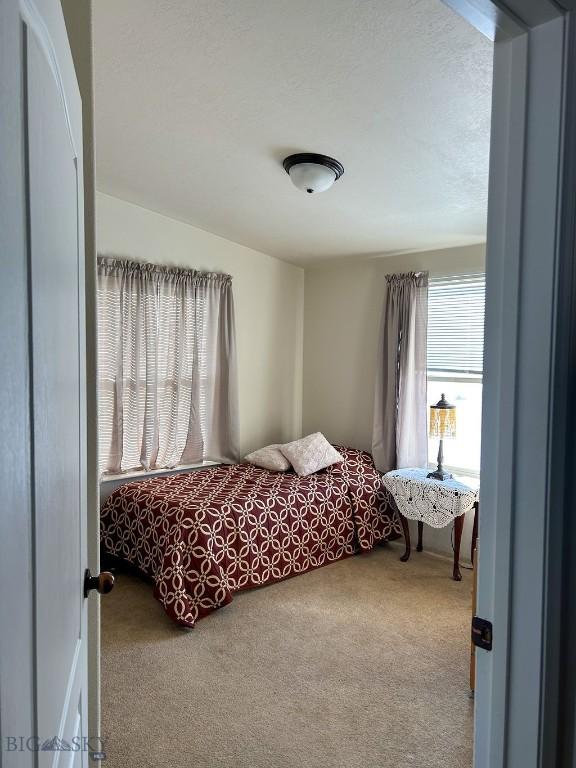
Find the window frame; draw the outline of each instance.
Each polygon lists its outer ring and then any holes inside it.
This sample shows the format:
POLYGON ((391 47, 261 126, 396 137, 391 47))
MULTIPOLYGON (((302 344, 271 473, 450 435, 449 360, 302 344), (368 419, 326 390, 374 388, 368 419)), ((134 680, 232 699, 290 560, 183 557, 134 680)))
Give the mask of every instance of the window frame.
MULTIPOLYGON (((484 381, 483 371, 457 371, 449 369, 431 368, 427 364, 426 376, 428 389, 428 382, 465 383, 478 383, 483 385, 484 381)), ((486 277, 484 269, 453 272, 443 272, 430 275, 429 284, 429 292, 435 281, 441 282, 449 280, 454 282, 461 278, 464 283, 472 276, 484 275, 484 291, 486 277)), ((480 479, 480 466, 476 469, 468 468, 445 463, 445 469, 460 477, 480 479)), ((429 459, 427 465, 428 469, 435 469, 437 464, 429 459)), ((428 322, 430 316, 428 311, 428 322)))

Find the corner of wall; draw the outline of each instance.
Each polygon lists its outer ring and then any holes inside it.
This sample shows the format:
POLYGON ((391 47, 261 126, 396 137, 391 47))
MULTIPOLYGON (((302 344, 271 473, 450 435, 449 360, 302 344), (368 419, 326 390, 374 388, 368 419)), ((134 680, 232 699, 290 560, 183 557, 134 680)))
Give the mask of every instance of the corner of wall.
POLYGON ((298 342, 296 354, 296 386, 294 411, 295 415, 294 438, 297 439, 303 435, 304 423, 304 414, 303 410, 304 402, 304 354, 305 332, 305 321, 304 317, 305 305, 305 270, 298 266, 299 271, 298 280, 299 284, 298 289, 299 298, 298 302, 297 321, 297 336, 298 342))

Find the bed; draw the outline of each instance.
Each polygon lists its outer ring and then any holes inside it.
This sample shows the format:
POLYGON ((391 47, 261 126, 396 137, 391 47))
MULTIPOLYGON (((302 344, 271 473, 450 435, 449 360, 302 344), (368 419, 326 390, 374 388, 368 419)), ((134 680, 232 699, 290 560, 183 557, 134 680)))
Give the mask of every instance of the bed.
POLYGON ((299 477, 293 472, 281 473, 268 471, 249 464, 222 465, 207 469, 126 483, 117 488, 106 501, 101 511, 101 543, 104 552, 128 563, 154 582, 154 595, 171 619, 184 627, 193 627, 196 621, 231 601, 235 592, 279 581, 370 549, 378 543, 400 536, 401 527, 380 474, 375 468, 370 453, 336 446, 343 458, 342 462, 307 477, 299 477))

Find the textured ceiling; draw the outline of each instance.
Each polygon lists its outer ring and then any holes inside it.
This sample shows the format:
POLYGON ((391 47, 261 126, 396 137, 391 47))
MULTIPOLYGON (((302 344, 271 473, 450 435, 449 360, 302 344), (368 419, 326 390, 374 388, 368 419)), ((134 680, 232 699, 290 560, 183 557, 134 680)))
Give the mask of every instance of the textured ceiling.
POLYGON ((492 44, 437 0, 96 0, 94 8, 97 188, 296 264, 335 257, 438 248, 481 242, 485 238, 492 62, 492 44), (281 166, 283 157, 295 151, 314 151, 334 156, 345 165, 345 174, 330 191, 310 197, 295 189, 281 166))

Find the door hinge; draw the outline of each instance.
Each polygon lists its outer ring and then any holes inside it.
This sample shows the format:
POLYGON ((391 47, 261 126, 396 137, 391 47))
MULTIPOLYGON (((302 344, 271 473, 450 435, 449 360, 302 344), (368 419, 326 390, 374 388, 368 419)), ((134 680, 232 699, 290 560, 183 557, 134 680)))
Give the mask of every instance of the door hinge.
POLYGON ((491 622, 475 615, 472 620, 472 629, 471 633, 472 639, 472 643, 477 647, 487 651, 492 651, 493 627, 491 622))

